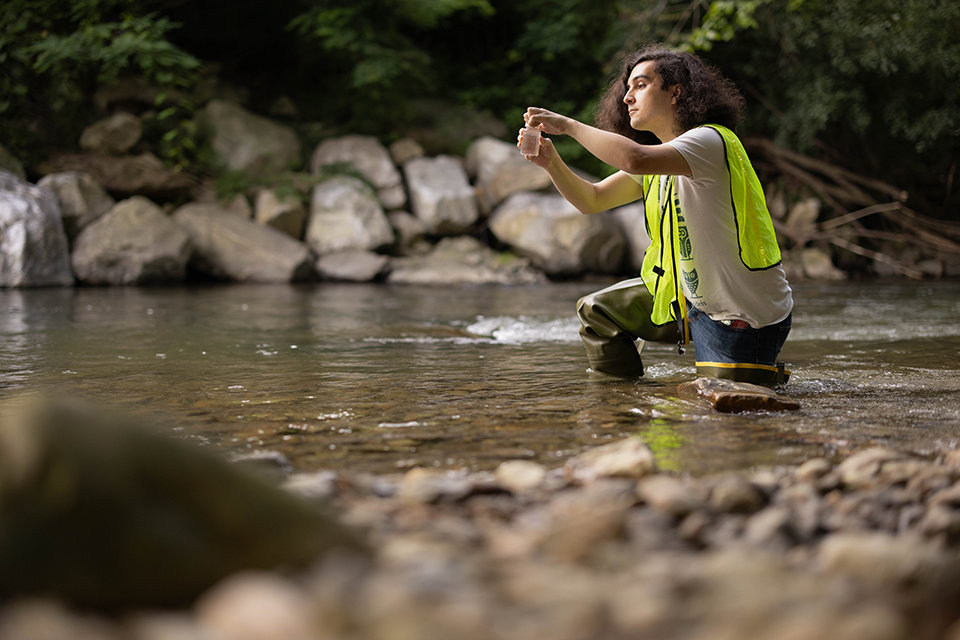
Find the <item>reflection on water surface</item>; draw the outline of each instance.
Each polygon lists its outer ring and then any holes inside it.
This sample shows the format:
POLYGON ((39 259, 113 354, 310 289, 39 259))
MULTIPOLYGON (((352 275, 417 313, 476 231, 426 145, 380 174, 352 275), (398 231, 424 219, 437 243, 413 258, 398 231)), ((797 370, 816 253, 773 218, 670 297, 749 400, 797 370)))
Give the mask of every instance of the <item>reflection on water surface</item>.
POLYGON ((532 458, 553 467, 584 447, 629 434, 641 434, 654 450, 661 468, 697 472, 792 463, 878 443, 926 455, 957 446, 960 439, 960 284, 903 282, 796 286, 794 329, 782 355, 794 371, 787 392, 802 403, 801 411, 790 414, 721 415, 692 399, 676 397, 677 384, 694 378, 694 353, 679 357, 671 346, 646 345, 646 378, 628 381, 588 372, 573 311, 576 299, 601 284, 567 283, 533 287, 448 288, 376 285, 333 285, 13 290, 0 293, 0 404, 8 408, 37 393, 68 394, 115 406, 227 451, 282 451, 298 469, 348 468, 387 473, 415 465, 490 468, 505 458, 532 458))

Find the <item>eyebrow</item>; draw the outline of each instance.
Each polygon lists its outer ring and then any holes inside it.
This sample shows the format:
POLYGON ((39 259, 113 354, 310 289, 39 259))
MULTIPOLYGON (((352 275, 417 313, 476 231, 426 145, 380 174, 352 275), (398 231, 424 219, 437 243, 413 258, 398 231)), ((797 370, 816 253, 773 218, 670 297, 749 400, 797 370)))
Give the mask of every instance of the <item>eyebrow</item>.
POLYGON ((645 80, 649 82, 653 79, 645 74, 640 74, 635 76, 630 76, 627 81, 628 85, 632 83, 637 80, 645 80))

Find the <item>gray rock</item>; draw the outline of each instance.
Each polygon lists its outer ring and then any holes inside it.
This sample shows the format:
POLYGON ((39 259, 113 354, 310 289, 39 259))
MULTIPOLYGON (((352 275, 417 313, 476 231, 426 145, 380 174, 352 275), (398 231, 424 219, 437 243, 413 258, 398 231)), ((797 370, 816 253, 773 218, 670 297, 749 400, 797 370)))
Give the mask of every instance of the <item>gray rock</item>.
POLYGON ((294 474, 282 485, 285 490, 304 498, 315 500, 326 500, 336 496, 338 489, 338 474, 334 471, 327 470, 313 473, 294 474))
POLYGON ((324 166, 342 163, 348 163, 373 185, 383 206, 388 209, 396 209, 404 206, 406 202, 406 194, 403 188, 401 175, 387 150, 377 138, 371 136, 350 135, 326 140, 318 145, 311 158, 311 173, 318 176, 322 175, 324 166))
POLYGON ((468 149, 465 159, 465 167, 469 176, 475 179, 477 198, 482 210, 488 213, 512 194, 520 192, 540 190, 550 185, 551 181, 546 171, 524 159, 515 145, 490 137, 482 137, 474 142, 468 149))
POLYGON ((292 129, 252 113, 235 103, 222 100, 211 100, 204 109, 203 118, 210 130, 212 147, 221 162, 231 169, 261 176, 279 172, 299 166, 301 162, 301 152, 298 138, 292 129))
POLYGON ((954 564, 949 555, 910 536, 896 537, 880 533, 857 532, 853 533, 837 533, 829 536, 820 543, 819 560, 826 571, 846 573, 877 587, 900 586, 910 583, 930 583, 943 573, 946 567, 954 564))
POLYGON ((316 185, 313 191, 310 213, 306 231, 306 241, 316 253, 321 255, 347 249, 374 250, 391 244, 394 240, 393 230, 376 196, 367 184, 355 178, 339 176, 316 185))
POLYGON ((74 282, 70 267, 67 238, 62 223, 60 209, 55 197, 50 191, 25 182, 13 173, 0 169, 0 287, 15 287, 66 286, 74 282))
POLYGON ((621 226, 627 243, 627 252, 629 267, 632 273, 640 273, 645 253, 651 243, 646 230, 644 205, 640 202, 616 208, 611 211, 621 226))
POLYGON ((38 186, 49 189, 55 194, 60 207, 63 223, 68 239, 72 241, 84 227, 104 214, 115 205, 115 200, 88 174, 76 171, 47 175, 38 182, 38 186))
POLYGON ((200 598, 196 605, 197 619, 201 628, 213 638, 229 638, 233 640, 310 640, 318 637, 314 626, 313 607, 307 593, 290 580, 279 575, 263 572, 246 572, 227 579, 200 598))
POLYGON ((143 129, 141 120, 137 116, 124 112, 118 112, 85 128, 81 135, 79 142, 81 148, 92 153, 114 155, 121 155, 127 152, 140 140, 143 129))
POLYGON ((542 273, 532 268, 527 260, 516 256, 499 254, 469 235, 442 239, 431 252, 425 255, 396 258, 392 262, 391 271, 387 280, 392 283, 415 284, 501 284, 512 285, 545 283, 546 279, 542 273))
POLYGON ((454 158, 447 156, 438 156, 433 158, 418 158, 408 161, 403 167, 409 190, 413 214, 426 224, 430 232, 437 235, 455 235, 467 232, 480 217, 474 190, 469 184, 466 173, 460 163, 454 158))
POLYGON ((298 240, 303 239, 307 216, 307 210, 298 194, 290 194, 280 198, 274 189, 263 189, 257 195, 255 203, 254 218, 258 223, 270 226, 279 230, 298 240))
POLYGON ((362 539, 308 503, 259 478, 244 473, 209 452, 180 440, 168 438, 103 409, 48 398, 38 400, 28 411, 0 423, 0 596, 52 595, 78 605, 110 608, 164 606, 186 603, 224 577, 244 569, 268 569, 305 564, 336 548, 364 550, 362 539))
POLYGON ((108 191, 116 197, 126 197, 137 195, 161 199, 169 199, 181 196, 189 192, 194 185, 193 179, 187 174, 168 169, 161 160, 151 153, 146 153, 135 156, 114 156, 95 154, 62 154, 54 156, 39 165, 39 169, 41 174, 60 173, 72 171, 81 171, 88 174, 108 191))
POLYGON ((410 160, 424 156, 425 152, 422 146, 417 142, 410 138, 402 138, 392 143, 389 147, 389 151, 395 165, 401 166, 410 160))
POLYGON ((319 256, 315 263, 315 271, 322 279, 353 282, 370 282, 382 277, 389 270, 389 257, 372 252, 354 249, 348 249, 319 256))
POLYGON ((652 451, 640 438, 632 437, 591 449, 568 460, 563 467, 568 478, 581 482, 591 482, 601 478, 619 477, 628 478, 639 478, 655 473, 655 461, 652 451))
POLYGON ((76 238, 71 259, 76 279, 88 284, 133 285, 181 282, 186 276, 186 268, 192 249, 188 234, 154 203, 143 197, 137 196, 117 203, 112 209, 82 230, 76 238))
POLYGON ((0 170, 4 170, 13 174, 22 180, 26 181, 26 173, 22 164, 6 147, 0 144, 0 170))
POLYGON ((404 476, 398 492, 398 497, 401 501, 409 503, 431 503, 439 501, 454 501, 464 497, 472 491, 474 485, 467 478, 436 469, 418 468, 410 469, 404 476))
POLYGON ((793 546, 794 540, 791 524, 791 515, 788 509, 781 507, 770 507, 759 512, 749 518, 744 529, 744 538, 749 544, 771 550, 784 552, 793 546))
POLYGON ((275 229, 241 218, 214 205, 189 204, 179 208, 172 217, 189 235, 195 250, 189 266, 215 278, 246 282, 287 282, 305 279, 312 273, 312 258, 309 248, 304 244, 275 229))
POLYGON ((413 215, 405 211, 393 211, 388 214, 388 219, 395 232, 397 240, 397 250, 401 256, 416 253, 421 253, 420 249, 426 245, 425 238, 428 230, 425 224, 413 215))
POLYGON ((694 491, 679 479, 668 475, 659 474, 644 478, 637 484, 637 494, 640 499, 654 509, 672 516, 681 518, 703 507, 703 502, 694 491))
POLYGON ((831 463, 827 460, 823 458, 813 458, 802 463, 796 470, 795 474, 798 480, 805 482, 811 483, 815 482, 831 471, 832 467, 831 463))
POLYGON ((224 209, 242 218, 249 219, 253 219, 253 210, 247 197, 241 193, 237 193, 226 205, 224 209))
POLYGON ((586 272, 603 273, 618 273, 622 268, 627 246, 621 227, 613 217, 605 214, 583 215, 560 195, 545 195, 529 193, 519 193, 510 197, 494 211, 489 222, 490 228, 499 240, 530 260, 549 275, 570 276, 586 272))
POLYGON ((532 461, 522 460, 509 460, 502 463, 497 467, 495 476, 499 485, 513 493, 521 493, 539 487, 546 478, 547 470, 543 465, 532 461))
POLYGON ((722 513, 753 513, 765 505, 766 499, 761 491, 742 477, 736 476, 728 476, 719 479, 711 491, 709 501, 711 508, 722 513))
POLYGON ((836 470, 844 485, 851 488, 860 489, 872 486, 880 480, 882 466, 888 462, 905 460, 906 456, 898 452, 880 447, 875 447, 855 453, 844 460, 837 466, 836 470))

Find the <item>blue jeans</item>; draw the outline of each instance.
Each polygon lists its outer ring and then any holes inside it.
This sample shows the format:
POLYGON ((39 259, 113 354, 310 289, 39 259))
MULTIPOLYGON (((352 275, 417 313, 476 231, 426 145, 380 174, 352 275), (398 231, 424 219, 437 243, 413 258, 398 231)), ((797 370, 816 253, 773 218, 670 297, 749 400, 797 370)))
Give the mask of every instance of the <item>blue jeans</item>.
POLYGON ((712 320, 709 316, 698 310, 688 300, 687 313, 690 332, 698 363, 705 362, 728 363, 746 363, 776 366, 778 355, 791 329, 792 313, 781 322, 758 329, 747 327, 740 328, 712 320))

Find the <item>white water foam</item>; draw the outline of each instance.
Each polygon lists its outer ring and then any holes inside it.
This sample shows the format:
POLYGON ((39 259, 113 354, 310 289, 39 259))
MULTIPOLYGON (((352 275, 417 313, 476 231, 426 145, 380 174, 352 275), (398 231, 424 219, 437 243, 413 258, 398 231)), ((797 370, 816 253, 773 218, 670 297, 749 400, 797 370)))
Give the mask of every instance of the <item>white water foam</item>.
POLYGON ((545 342, 579 342, 579 320, 574 316, 550 320, 541 320, 524 316, 516 317, 501 316, 489 318, 478 316, 477 321, 466 327, 467 331, 477 335, 489 337, 491 342, 506 344, 521 344, 545 342))

